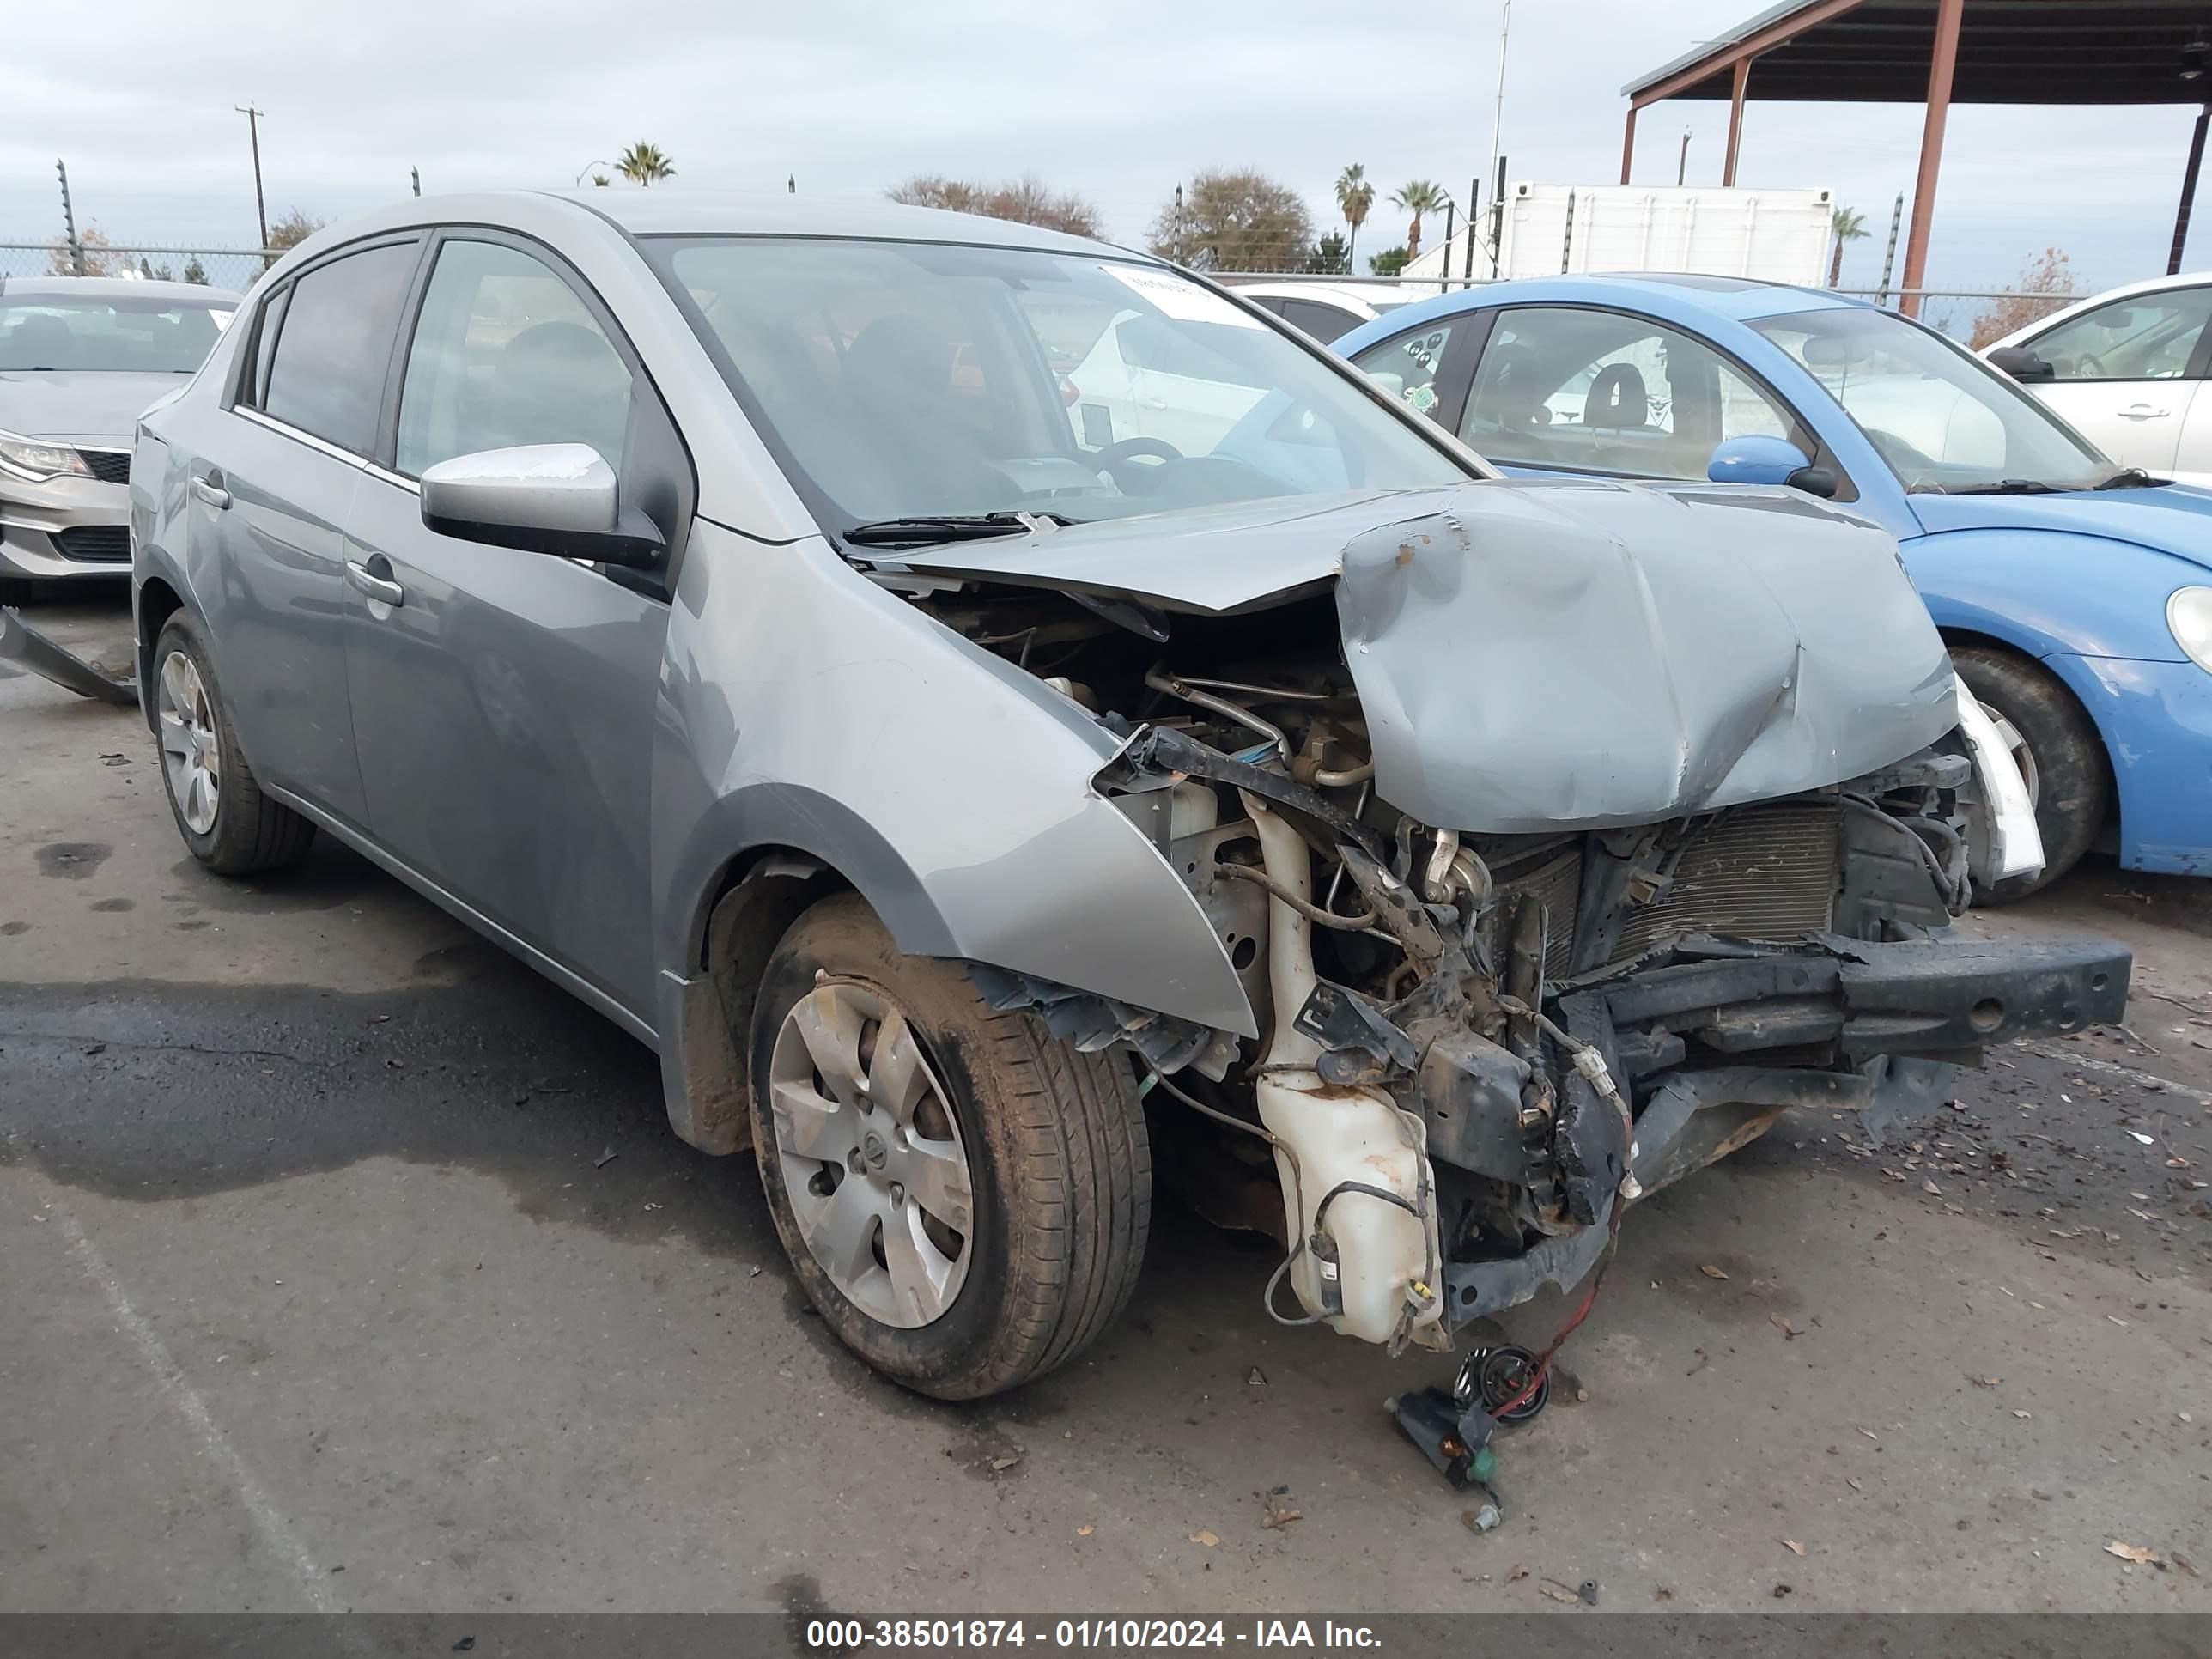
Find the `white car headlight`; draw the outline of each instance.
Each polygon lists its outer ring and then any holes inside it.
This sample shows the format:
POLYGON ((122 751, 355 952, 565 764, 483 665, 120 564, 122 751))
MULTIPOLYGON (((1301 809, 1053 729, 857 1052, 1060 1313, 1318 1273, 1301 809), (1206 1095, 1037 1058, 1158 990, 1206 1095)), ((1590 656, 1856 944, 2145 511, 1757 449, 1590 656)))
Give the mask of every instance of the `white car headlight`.
POLYGON ((0 464, 24 477, 42 480, 63 474, 89 476, 89 470, 76 450, 68 446, 51 443, 0 431, 0 464))
POLYGON ((2187 586, 2173 592, 2166 605, 2166 621, 2173 638, 2181 649, 2198 666, 2212 672, 2212 586, 2187 586))

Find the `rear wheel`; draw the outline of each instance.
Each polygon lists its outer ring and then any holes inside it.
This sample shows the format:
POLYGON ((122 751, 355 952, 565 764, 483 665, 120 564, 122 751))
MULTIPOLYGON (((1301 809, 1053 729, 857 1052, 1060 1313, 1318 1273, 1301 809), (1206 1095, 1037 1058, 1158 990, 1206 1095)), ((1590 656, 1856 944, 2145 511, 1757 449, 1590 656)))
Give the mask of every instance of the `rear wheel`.
POLYGON ((2112 799, 2109 764, 2101 740, 2085 711, 2065 687, 2044 670, 2010 652, 1984 647, 1961 646, 1951 652, 1959 675, 1993 720, 2027 784, 2045 851, 2045 863, 2039 872, 1976 886, 1976 902, 1987 905, 2009 902, 2039 890, 2067 872, 2085 854, 2103 826, 2112 799))
POLYGON ((313 841, 313 823, 262 793, 239 748, 204 642, 188 613, 178 611, 164 623, 153 650, 153 680, 144 693, 153 702, 160 760, 173 819, 192 856, 221 875, 245 875, 296 864, 313 841))
POLYGON ((1126 1304, 1140 1268, 1151 1213, 1149 1144, 1131 1070, 1118 1054, 1079 1053, 1030 1015, 993 1011, 959 963, 901 955, 881 923, 857 896, 841 894, 805 912, 772 956, 756 1006, 750 1047, 754 1140, 772 1215, 802 1286, 834 1333, 871 1364, 911 1389, 944 1399, 975 1399, 1013 1388, 1060 1364, 1089 1345, 1126 1304))

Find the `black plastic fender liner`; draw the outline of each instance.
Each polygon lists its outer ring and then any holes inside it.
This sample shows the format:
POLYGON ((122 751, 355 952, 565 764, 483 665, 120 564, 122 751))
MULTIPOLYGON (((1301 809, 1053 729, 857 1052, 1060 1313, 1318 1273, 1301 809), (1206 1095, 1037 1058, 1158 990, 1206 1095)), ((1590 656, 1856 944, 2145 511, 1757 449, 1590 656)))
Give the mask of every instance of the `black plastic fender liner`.
POLYGON ((136 707, 141 700, 136 680, 113 678, 53 641, 23 622, 15 607, 0 606, 0 659, 16 662, 33 673, 82 696, 121 706, 136 707))

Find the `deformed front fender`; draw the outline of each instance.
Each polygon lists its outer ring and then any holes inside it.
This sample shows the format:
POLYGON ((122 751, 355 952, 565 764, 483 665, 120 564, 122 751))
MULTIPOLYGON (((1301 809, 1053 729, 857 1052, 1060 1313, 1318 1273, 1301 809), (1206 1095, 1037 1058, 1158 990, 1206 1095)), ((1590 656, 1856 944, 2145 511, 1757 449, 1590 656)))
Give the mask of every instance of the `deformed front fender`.
POLYGON ((654 758, 653 859, 657 961, 665 979, 699 974, 707 912, 732 861, 760 847, 791 848, 819 860, 860 890, 905 951, 974 960, 1250 1036, 1257 1024, 1227 953, 1193 896, 1142 832, 1091 784, 1119 740, 1074 704, 854 569, 820 539, 771 546, 704 522, 687 553, 672 611, 654 758))

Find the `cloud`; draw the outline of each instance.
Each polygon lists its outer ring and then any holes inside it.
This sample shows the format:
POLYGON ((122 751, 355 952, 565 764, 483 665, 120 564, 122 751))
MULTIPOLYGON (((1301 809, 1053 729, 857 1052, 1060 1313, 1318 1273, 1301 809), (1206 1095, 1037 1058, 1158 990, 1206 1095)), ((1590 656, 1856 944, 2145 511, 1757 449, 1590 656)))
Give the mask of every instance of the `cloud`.
MULTIPOLYGON (((1205 166, 1259 166, 1304 191, 1324 222, 1337 169, 1362 161, 1382 196, 1407 177, 1437 177, 1463 198, 1491 143, 1498 16, 1494 3, 1417 11, 1284 0, 1263 9, 1176 0, 1100 0, 1084 9, 960 0, 915 6, 823 0, 803 7, 678 4, 672 0, 404 0, 379 8, 327 0, 239 0, 219 11, 161 0, 106 0, 93 50, 86 14, 58 5, 18 9, 0 70, 0 237, 43 241, 59 229, 53 158, 68 158, 80 213, 118 240, 247 245, 255 231, 243 102, 260 106, 269 205, 335 216, 404 192, 416 166, 428 189, 569 186, 580 169, 643 137, 672 155, 684 187, 779 189, 790 173, 811 193, 871 195, 915 171, 994 178, 1030 171, 1097 202, 1116 238, 1136 240, 1178 179, 1205 166)), ((1931 263, 1934 277, 1972 287, 2003 281, 2046 242, 2072 246, 2078 270, 2101 284, 2161 270, 2192 111, 1960 109, 1954 112, 1931 263)), ((1526 0, 1516 11, 1504 132, 1515 178, 1609 184, 1617 175, 1624 82, 1742 20, 1755 0, 1526 0)), ((1742 151, 1745 184, 1827 186, 1865 213, 1876 234, 1851 250, 1848 271, 1873 280, 1895 193, 1911 185, 1920 130, 1918 108, 1760 105, 1753 95, 1742 151)), ((1638 179, 1669 183, 1680 131, 1691 129, 1690 179, 1717 181, 1725 105, 1658 106, 1638 122, 1638 179)), ((1396 230, 1397 211, 1378 204, 1366 240, 1396 230)))

